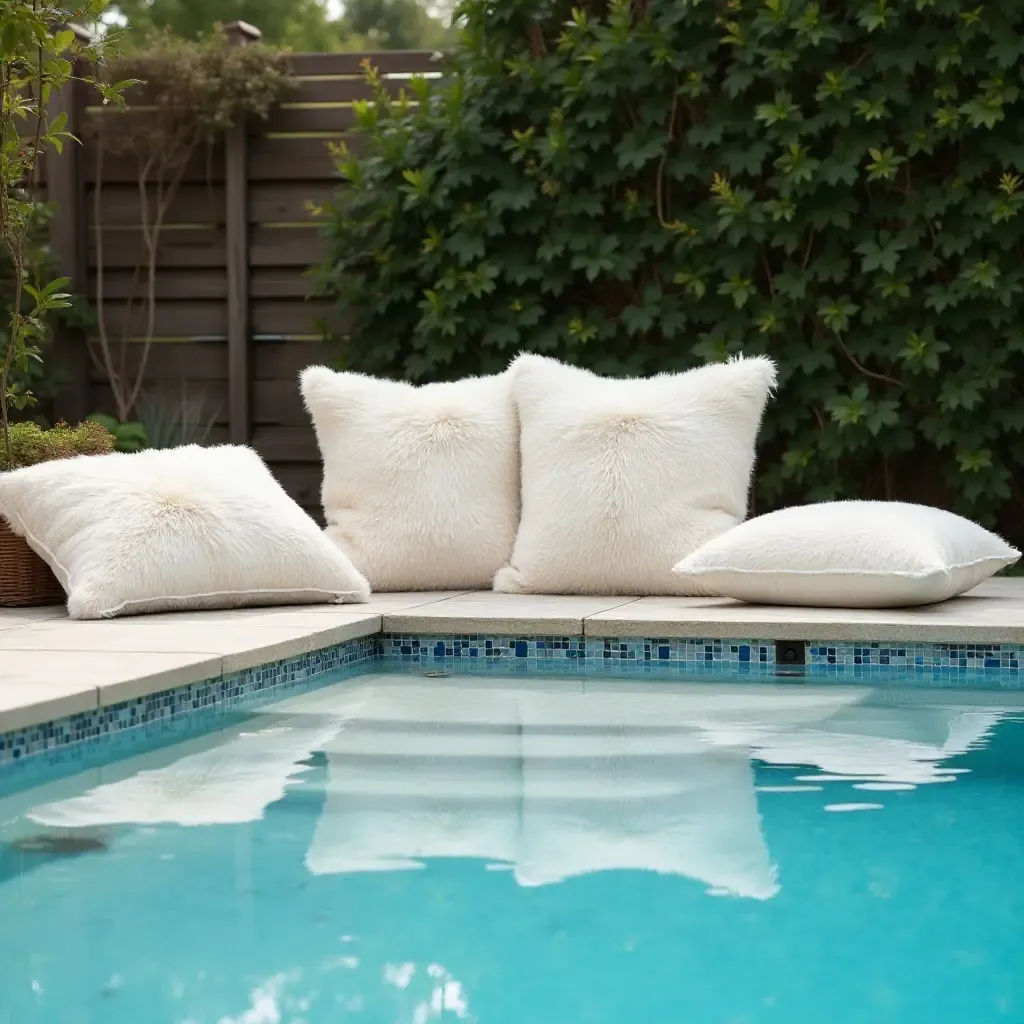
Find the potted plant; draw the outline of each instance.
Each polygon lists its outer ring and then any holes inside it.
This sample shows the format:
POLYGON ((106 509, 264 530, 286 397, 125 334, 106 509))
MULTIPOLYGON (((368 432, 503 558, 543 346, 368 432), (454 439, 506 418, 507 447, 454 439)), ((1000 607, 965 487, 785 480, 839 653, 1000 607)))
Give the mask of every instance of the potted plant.
MULTIPOLYGON (((88 420, 74 428, 62 422, 47 430, 32 422, 15 423, 8 426, 6 444, 0 451, 0 472, 32 465, 46 461, 82 455, 103 454, 114 450, 114 437, 100 424, 88 420)), ((30 606, 63 603, 64 592, 48 565, 33 551, 26 540, 14 533, 0 515, 0 607, 30 606)))
MULTIPOLYGON (((31 366, 41 360, 40 350, 48 335, 48 317, 69 305, 68 278, 48 279, 46 262, 34 259, 33 233, 38 227, 42 205, 39 186, 40 158, 44 152, 59 154, 65 144, 77 142, 66 129, 67 115, 48 102, 75 79, 78 58, 102 64, 104 39, 92 39, 82 30, 70 27, 69 21, 96 21, 106 6, 106 0, 79 0, 73 8, 52 0, 5 0, 0 35, 0 254, 0 470, 4 472, 49 459, 110 451, 114 441, 100 424, 83 424, 75 428, 60 424, 48 431, 33 423, 11 423, 11 410, 23 410, 35 403, 29 386, 31 366)), ((40 604, 62 600, 64 596, 46 564, 0 519, 0 605, 40 604)), ((121 103, 121 93, 130 83, 107 84, 86 77, 99 91, 104 102, 121 103)))

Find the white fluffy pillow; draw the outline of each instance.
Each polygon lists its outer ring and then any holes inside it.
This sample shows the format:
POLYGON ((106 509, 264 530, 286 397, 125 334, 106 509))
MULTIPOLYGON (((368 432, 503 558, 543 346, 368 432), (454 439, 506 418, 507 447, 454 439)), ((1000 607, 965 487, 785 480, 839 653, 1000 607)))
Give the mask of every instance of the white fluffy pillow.
POLYGON ((377 591, 489 588, 494 572, 508 560, 518 523, 519 501, 518 428, 509 374, 418 386, 351 373, 339 373, 322 366, 310 366, 301 373, 301 392, 314 424, 324 465, 322 497, 329 537, 345 551, 377 591))
POLYGON ((71 618, 94 619, 134 613, 257 605, 367 601, 370 592, 365 580, 278 484, 255 452, 242 446, 190 447, 71 458, 0 474, 0 513, 51 567, 67 593, 71 618))
POLYGON ((878 608, 920 605, 941 602, 964 592, 1020 558, 1020 553, 994 534, 963 518, 936 508, 896 502, 848 501, 802 506, 781 510, 750 520, 705 545, 678 564, 674 570, 681 578, 732 598, 761 604, 878 608))
POLYGON ((700 583, 671 573, 677 560, 744 519, 761 415, 775 380, 775 366, 768 358, 741 359, 647 379, 607 379, 538 355, 522 355, 511 368, 521 424, 522 517, 510 564, 495 575, 494 588, 501 592, 654 595, 703 593, 700 583))

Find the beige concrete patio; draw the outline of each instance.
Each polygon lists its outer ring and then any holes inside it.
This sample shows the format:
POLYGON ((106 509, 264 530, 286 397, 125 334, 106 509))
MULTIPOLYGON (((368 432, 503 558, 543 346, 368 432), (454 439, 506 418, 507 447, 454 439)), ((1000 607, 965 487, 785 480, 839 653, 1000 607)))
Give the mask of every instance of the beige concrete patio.
POLYGON ((753 606, 719 598, 653 598, 504 595, 489 592, 378 594, 365 605, 315 606, 138 616, 99 622, 72 622, 62 608, 0 610, 0 733, 293 656, 379 632, 414 634, 454 634, 477 633, 606 637, 793 639, 831 641, 887 641, 1024 643, 1024 578, 991 580, 961 598, 936 606, 910 610, 870 611, 753 606))

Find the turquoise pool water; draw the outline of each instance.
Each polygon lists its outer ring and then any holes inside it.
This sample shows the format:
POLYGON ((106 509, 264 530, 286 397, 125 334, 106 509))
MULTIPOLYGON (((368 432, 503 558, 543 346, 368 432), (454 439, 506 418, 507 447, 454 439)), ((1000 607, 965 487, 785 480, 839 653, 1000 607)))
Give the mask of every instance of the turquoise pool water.
POLYGON ((282 702, 221 731, 0 798, 0 1024, 425 1024, 466 1020, 488 1024, 880 1024, 977 1024, 1024 1021, 1024 706, 1015 695, 834 686, 478 678, 434 679, 370 675, 282 702))

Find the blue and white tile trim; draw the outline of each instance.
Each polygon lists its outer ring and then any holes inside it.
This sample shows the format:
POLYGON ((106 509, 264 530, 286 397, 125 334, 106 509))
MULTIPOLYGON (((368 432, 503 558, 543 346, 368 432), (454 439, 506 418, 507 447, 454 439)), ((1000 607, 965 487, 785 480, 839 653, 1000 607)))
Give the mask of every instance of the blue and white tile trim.
POLYGON ((250 710, 267 703, 333 682, 374 662, 379 648, 378 636, 369 636, 291 658, 224 675, 217 678, 168 690, 12 732, 0 733, 0 772, 7 765, 40 753, 75 749, 88 742, 132 731, 145 731, 149 738, 172 730, 171 726, 187 717, 201 715, 209 728, 216 728, 216 716, 250 710))
MULTIPOLYGON (((218 727, 219 717, 245 712, 278 699, 340 680, 373 667, 390 671, 505 674, 532 673, 618 676, 776 678, 775 641, 762 639, 730 639, 586 638, 581 636, 411 635, 388 634, 366 637, 307 654, 0 735, 0 772, 45 752, 48 760, 85 763, 87 748, 102 750, 104 739, 120 735, 129 743, 178 738, 183 730, 204 731, 218 727)), ((1024 646, 1011 644, 845 643, 811 641, 807 643, 802 678, 826 681, 1024 690, 1024 646)))
POLYGON ((774 673, 774 644, 766 641, 726 641, 637 639, 613 640, 586 638, 579 636, 506 636, 478 634, 438 636, 407 636, 385 633, 381 637, 381 665, 390 669, 402 667, 467 671, 607 673, 635 672, 684 674, 733 673, 745 667, 774 673))
MULTIPOLYGON (((380 638, 381 667, 472 672, 567 672, 575 674, 655 674, 669 676, 722 675, 759 677, 776 675, 775 641, 766 639, 681 639, 629 638, 611 639, 547 636, 504 636, 480 634, 407 636, 384 633, 380 638)), ((869 643, 809 641, 806 646, 803 676, 817 679, 840 678, 846 680, 975 686, 981 688, 1024 689, 1024 646, 1008 644, 869 643)))

